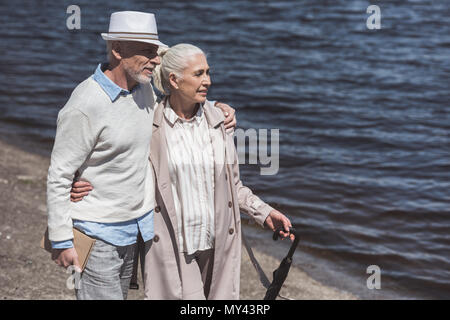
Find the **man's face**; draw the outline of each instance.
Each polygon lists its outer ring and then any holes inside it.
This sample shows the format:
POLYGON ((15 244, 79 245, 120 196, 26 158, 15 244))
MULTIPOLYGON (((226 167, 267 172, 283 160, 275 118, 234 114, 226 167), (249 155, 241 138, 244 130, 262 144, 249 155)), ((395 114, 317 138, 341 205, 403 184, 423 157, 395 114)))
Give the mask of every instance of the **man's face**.
POLYGON ((157 45, 147 43, 132 41, 119 41, 120 49, 120 54, 122 58, 121 62, 126 73, 138 83, 146 83, 150 82, 151 76, 155 66, 160 64, 160 58, 157 53, 158 49, 157 45))

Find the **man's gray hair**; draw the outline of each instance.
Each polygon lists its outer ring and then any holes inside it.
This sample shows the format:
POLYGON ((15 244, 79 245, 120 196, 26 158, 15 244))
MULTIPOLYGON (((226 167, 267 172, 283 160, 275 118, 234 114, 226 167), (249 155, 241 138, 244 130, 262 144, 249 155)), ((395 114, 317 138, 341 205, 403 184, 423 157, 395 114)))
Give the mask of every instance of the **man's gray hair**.
POLYGON ((180 43, 170 48, 159 48, 158 53, 162 62, 155 67, 153 74, 154 85, 158 90, 166 95, 170 95, 170 87, 169 76, 172 72, 177 78, 182 78, 183 71, 188 65, 189 60, 194 56, 198 54, 206 55, 201 49, 191 44, 180 43))

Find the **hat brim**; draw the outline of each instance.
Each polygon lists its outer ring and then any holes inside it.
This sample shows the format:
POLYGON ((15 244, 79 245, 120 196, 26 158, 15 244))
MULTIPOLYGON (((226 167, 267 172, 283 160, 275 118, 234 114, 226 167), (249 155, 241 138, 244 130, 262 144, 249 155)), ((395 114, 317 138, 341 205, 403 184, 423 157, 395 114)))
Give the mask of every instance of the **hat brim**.
POLYGON ((107 41, 134 41, 147 43, 154 44, 158 46, 164 47, 168 47, 167 45, 163 43, 158 40, 150 39, 134 38, 130 37, 124 38, 117 37, 117 35, 111 35, 107 33, 101 33, 102 38, 107 41))

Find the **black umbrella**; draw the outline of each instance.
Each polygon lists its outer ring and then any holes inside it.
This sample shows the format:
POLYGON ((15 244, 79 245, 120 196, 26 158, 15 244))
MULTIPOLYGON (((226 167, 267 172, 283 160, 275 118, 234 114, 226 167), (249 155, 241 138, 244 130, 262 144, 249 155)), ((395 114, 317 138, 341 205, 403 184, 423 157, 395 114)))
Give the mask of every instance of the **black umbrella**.
MULTIPOLYGON (((273 300, 277 297, 282 286, 287 276, 291 266, 292 262, 292 257, 298 245, 300 239, 295 229, 290 227, 290 233, 294 234, 295 238, 286 257, 282 261, 277 269, 273 273, 273 280, 268 289, 264 298, 264 300, 273 300)), ((280 230, 276 230, 273 235, 273 239, 276 240, 278 239, 279 233, 280 230)))

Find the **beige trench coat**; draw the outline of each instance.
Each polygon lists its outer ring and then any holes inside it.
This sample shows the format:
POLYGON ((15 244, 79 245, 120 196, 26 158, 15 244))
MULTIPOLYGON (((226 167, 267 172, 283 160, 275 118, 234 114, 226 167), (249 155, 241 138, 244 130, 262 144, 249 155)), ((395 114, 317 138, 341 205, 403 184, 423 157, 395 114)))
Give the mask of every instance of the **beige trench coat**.
MULTIPOLYGON (((263 226, 265 219, 273 208, 266 204, 253 194, 251 190, 243 185, 240 179, 238 162, 232 134, 226 132, 224 128, 224 117, 222 111, 207 101, 204 105, 204 112, 210 131, 213 146, 215 190, 214 195, 215 217, 215 241, 212 277, 210 289, 207 299, 239 299, 241 252, 241 229, 240 210, 252 217, 257 223, 263 226)), ((153 240, 148 242, 145 249, 144 283, 146 299, 183 299, 183 279, 180 273, 180 263, 177 233, 177 220, 172 193, 168 165, 167 147, 164 126, 167 125, 163 115, 165 99, 158 106, 155 112, 151 145, 150 157, 156 184, 156 200, 157 206, 154 212, 154 222, 155 236, 153 240)))

